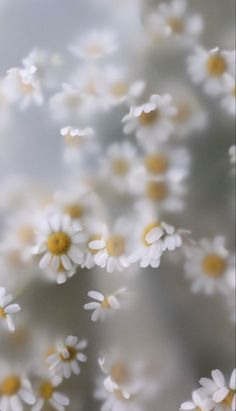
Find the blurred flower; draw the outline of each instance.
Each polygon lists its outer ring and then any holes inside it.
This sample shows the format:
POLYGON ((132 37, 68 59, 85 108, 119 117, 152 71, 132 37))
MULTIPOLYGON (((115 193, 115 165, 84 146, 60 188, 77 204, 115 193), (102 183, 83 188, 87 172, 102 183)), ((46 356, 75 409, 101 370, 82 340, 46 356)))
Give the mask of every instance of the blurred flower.
POLYGON ((44 408, 45 404, 51 404, 52 408, 58 411, 64 411, 66 406, 69 406, 70 401, 69 398, 57 390, 58 385, 61 383, 61 378, 55 376, 53 377, 48 377, 40 380, 38 384, 38 394, 35 405, 33 406, 32 411, 39 411, 44 408))
POLYGON ((10 331, 13 332, 15 331, 15 327, 12 318, 12 314, 19 312, 22 308, 17 304, 11 304, 11 303, 13 299, 12 295, 6 294, 6 289, 2 287, 0 287, 0 320, 5 321, 10 331))
POLYGON ((188 401, 181 404, 180 411, 200 411, 198 410, 205 411, 213 411, 214 407, 214 403, 210 399, 202 398, 199 391, 194 391, 192 394, 192 401, 188 401))
POLYGON ((94 30, 79 38, 77 42, 69 46, 70 51, 76 56, 88 60, 94 60, 102 58, 109 54, 115 52, 118 46, 114 33, 111 31, 103 29, 103 30, 94 31, 94 30))
POLYGON ((230 115, 235 116, 236 106, 236 86, 234 77, 228 74, 224 74, 224 83, 222 89, 223 98, 222 99, 222 106, 230 115))

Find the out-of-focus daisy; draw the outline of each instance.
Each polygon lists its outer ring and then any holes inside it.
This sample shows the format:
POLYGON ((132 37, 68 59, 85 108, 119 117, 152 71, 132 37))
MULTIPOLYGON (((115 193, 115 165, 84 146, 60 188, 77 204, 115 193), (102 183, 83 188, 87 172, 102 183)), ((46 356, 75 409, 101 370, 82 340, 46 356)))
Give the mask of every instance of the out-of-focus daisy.
POLYGON ((86 268, 90 269, 94 267, 96 265, 94 259, 95 254, 99 252, 99 250, 90 247, 90 243, 95 240, 100 240, 106 236, 107 232, 107 228, 106 224, 98 220, 97 218, 89 216, 90 217, 86 218, 84 222, 87 235, 84 258, 82 265, 81 263, 81 268, 86 268))
POLYGON ((35 405, 32 407, 32 411, 38 411, 43 410, 46 404, 51 404, 52 408, 58 411, 64 411, 65 407, 69 406, 70 401, 69 398, 57 390, 58 385, 61 383, 61 378, 56 376, 52 377, 51 376, 40 380, 38 384, 38 392, 35 405))
POLYGON ((194 82, 204 84, 205 91, 209 94, 216 95, 220 93, 224 87, 224 76, 228 73, 234 76, 235 66, 235 52, 231 51, 220 50, 219 48, 216 48, 209 50, 204 49, 203 47, 197 46, 192 56, 188 58, 188 70, 194 82))
POLYGON ((94 310, 93 315, 92 313, 91 319, 92 321, 96 321, 100 320, 102 321, 114 311, 119 310, 121 307, 121 301, 120 301, 124 296, 127 290, 126 288, 123 288, 119 289, 113 293, 108 295, 104 295, 99 292, 95 291, 90 291, 88 294, 89 297, 95 300, 84 305, 84 309, 87 310, 94 310))
POLYGON ((6 87, 4 79, 1 79, 0 77, 0 130, 4 129, 9 125, 10 121, 10 103, 9 99, 5 90, 5 86, 6 87))
POLYGON ((193 15, 187 12, 187 2, 184 0, 173 0, 168 3, 163 3, 159 4, 158 8, 149 17, 146 26, 151 35, 156 39, 165 39, 171 37, 176 38, 188 43, 195 41, 198 36, 202 30, 203 26, 203 19, 198 15, 193 15))
POLYGON ((101 165, 99 169, 99 173, 102 178, 111 182, 113 187, 120 193, 130 192, 131 187, 131 183, 130 179, 133 168, 137 161, 137 152, 135 148, 132 144, 127 141, 121 143, 115 143, 109 146, 107 150, 106 155, 100 161, 101 165))
POLYGON ((13 371, 5 364, 1 364, 0 371, 0 407, 1 411, 22 411, 24 406, 23 407, 24 402, 26 404, 33 405, 35 402, 35 398, 32 392, 31 385, 29 381, 19 370, 13 371))
POLYGON ((11 304, 13 297, 10 295, 6 293, 6 289, 2 287, 0 287, 0 320, 5 321, 10 331, 13 332, 15 331, 15 327, 12 318, 12 314, 14 314, 20 311, 21 307, 17 304, 11 304))
POLYGON ((214 409, 214 402, 208 398, 205 398, 205 396, 201 396, 200 392, 198 391, 194 391, 192 394, 192 401, 188 401, 181 404, 180 409, 180 411, 213 411, 214 409))
POLYGON ((78 39, 78 41, 73 44, 69 47, 70 51, 76 56, 88 60, 96 60, 104 57, 116 51, 118 46, 115 35, 112 31, 106 30, 101 30, 99 31, 92 31, 83 36, 78 39))
POLYGON ((82 160, 86 156, 91 152, 98 150, 97 146, 94 141, 95 132, 93 128, 87 127, 82 129, 76 128, 69 126, 62 128, 60 132, 64 139, 65 145, 63 156, 65 162, 69 165, 77 165, 81 164, 82 160))
POLYGON ((186 248, 186 261, 185 266, 186 276, 192 280, 192 288, 193 292, 198 292, 203 291, 208 294, 218 291, 225 293, 227 292, 228 288, 233 286, 235 275, 235 257, 229 253, 229 252, 225 247, 225 238, 222 236, 217 236, 212 240, 204 239, 200 240, 199 244, 195 246, 186 248))
POLYGON ((216 369, 211 372, 211 379, 207 378, 200 378, 200 384, 203 388, 203 392, 204 392, 211 397, 213 401, 217 404, 214 409, 216 411, 220 411, 226 409, 234 411, 236 410, 236 369, 233 370, 230 379, 229 383, 227 385, 225 378, 223 374, 220 370, 216 369))
POLYGON ((109 232, 109 230, 105 233, 101 239, 91 241, 89 244, 89 249, 96 251, 94 255, 94 262, 99 266, 103 268, 106 267, 107 271, 111 273, 115 270, 122 271, 129 266, 128 255, 129 252, 128 235, 130 228, 128 222, 121 219, 115 223, 113 231, 109 232))
POLYGON ((43 254, 43 255, 39 263, 39 267, 44 270, 51 270, 58 273, 60 269, 68 271, 72 269, 74 264, 80 264, 83 260, 83 253, 81 244, 84 242, 84 236, 82 232, 82 228, 78 222, 73 223, 68 215, 55 214, 43 220, 40 225, 39 228, 36 246, 32 249, 34 254, 43 254))
POLYGON ((57 93, 50 98, 49 103, 52 114, 55 120, 60 121, 58 122, 71 121, 80 118, 83 112, 83 106, 84 100, 79 89, 67 83, 62 83, 62 90, 57 93))
POLYGON ((224 83, 222 89, 223 98, 222 99, 222 106, 230 115, 235 116, 236 106, 236 87, 235 78, 229 74, 225 74, 224 77, 224 83))
POLYGON ((135 107, 131 107, 129 113, 123 118, 124 128, 124 132, 127 133, 135 132, 137 139, 141 146, 151 151, 157 147, 158 143, 164 141, 169 137, 173 130, 173 125, 172 121, 173 117, 176 113, 176 109, 172 103, 172 97, 167 94, 163 95, 152 95, 147 103, 135 107))
POLYGON ((71 374, 73 373, 77 375, 80 373, 80 368, 79 363, 81 362, 83 363, 87 361, 87 356, 82 352, 87 346, 87 341, 85 340, 78 341, 78 338, 74 336, 68 336, 63 344, 58 344, 55 354, 54 353, 47 358, 47 363, 50 364, 50 369, 57 375, 61 377, 70 378, 71 374))
POLYGON ((21 109, 27 108, 32 102, 40 106, 43 102, 43 98, 41 90, 41 84, 37 79, 35 75, 37 69, 35 66, 31 66, 27 68, 12 68, 7 71, 7 75, 5 81, 5 89, 7 94, 9 98, 12 102, 18 102, 21 109))

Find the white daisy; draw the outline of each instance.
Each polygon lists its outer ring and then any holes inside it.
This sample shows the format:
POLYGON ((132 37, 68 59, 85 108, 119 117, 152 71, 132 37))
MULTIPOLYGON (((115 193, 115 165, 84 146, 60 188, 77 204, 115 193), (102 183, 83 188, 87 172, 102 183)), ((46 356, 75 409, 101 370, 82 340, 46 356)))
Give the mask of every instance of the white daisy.
POLYGON ((70 378, 71 374, 73 373, 77 375, 80 373, 80 368, 79 363, 81 362, 83 363, 87 361, 87 356, 81 351, 87 347, 87 341, 85 340, 78 341, 78 338, 74 336, 68 336, 63 344, 58 344, 55 354, 54 353, 47 358, 47 363, 50 364, 50 369, 58 376, 66 378, 70 378))
POLYGON ((229 252, 225 247, 225 238, 222 236, 217 236, 212 240, 204 239, 200 240, 199 244, 193 247, 186 248, 186 259, 185 268, 186 276, 192 280, 192 291, 197 292, 204 291, 207 295, 217 291, 224 293, 228 291, 229 287, 234 287, 235 279, 235 257, 229 253, 229 252))
POLYGON ((140 145, 149 150, 155 149, 159 143, 167 139, 173 131, 173 117, 176 113, 176 109, 172 103, 172 97, 168 94, 163 95, 152 95, 147 103, 135 107, 131 107, 129 113, 123 118, 124 128, 124 132, 127 133, 135 132, 137 138, 140 145))
POLYGON ((95 133, 94 128, 88 127, 81 129, 70 126, 66 126, 61 129, 60 132, 64 139, 65 145, 63 156, 65 163, 69 165, 77 164, 81 163, 83 159, 87 154, 95 149, 97 150, 97 145, 95 148, 94 139, 95 133))
POLYGON ((81 226, 78 222, 74 223, 73 222, 68 215, 55 214, 42 221, 38 232, 37 243, 33 250, 33 254, 43 254, 39 263, 39 267, 44 270, 51 270, 54 272, 60 272, 60 269, 67 271, 72 269, 74 264, 81 264, 83 260, 83 256, 82 245, 84 241, 84 237, 81 226))
POLYGON ((31 385, 29 381, 21 372, 17 371, 13 371, 7 366, 1 364, 0 371, 0 407, 1 411, 23 411, 23 403, 31 405, 35 404, 35 397, 32 392, 31 385))
POLYGON ((220 93, 224 87, 224 76, 228 73, 234 75, 235 67, 235 52, 222 50, 218 48, 207 50, 202 47, 196 47, 193 55, 188 58, 188 70, 194 82, 204 84, 205 91, 209 94, 216 95, 220 93))
POLYGON ((9 294, 6 293, 6 289, 2 287, 0 287, 0 320, 5 321, 6 321, 7 326, 11 332, 15 332, 15 328, 12 317, 12 314, 19 312, 22 308, 17 304, 11 304, 13 297, 9 294))
POLYGON ((84 258, 82 265, 81 263, 81 268, 85 268, 89 269, 93 268, 96 264, 95 265, 94 257, 99 251, 99 250, 91 248, 90 245, 91 242, 96 240, 100 240, 106 236, 107 234, 107 227, 105 223, 101 222, 96 218, 89 216, 84 220, 84 224, 86 229, 87 237, 84 258))
POLYGON ((61 383, 61 378, 56 376, 54 377, 50 377, 42 379, 38 384, 38 394, 35 405, 32 407, 32 411, 39 411, 44 409, 45 404, 51 404, 52 408, 58 411, 64 411, 65 407, 69 406, 70 401, 69 398, 57 390, 58 385, 61 383))
POLYGON ((18 102, 21 109, 27 108, 32 102, 40 106, 43 102, 43 98, 41 90, 41 85, 36 76, 37 69, 35 66, 31 66, 27 68, 12 68, 7 71, 7 75, 5 81, 5 89, 7 94, 9 98, 12 102, 18 102))
POLYGON ((79 118, 84 113, 83 108, 84 110, 84 98, 79 89, 67 83, 62 83, 62 90, 57 93, 50 98, 49 103, 53 118, 57 121, 61 122, 68 121, 73 121, 79 118))
POLYGON ((117 291, 113 293, 108 295, 104 295, 99 292, 95 291, 90 291, 88 294, 89 297, 95 300, 84 305, 84 309, 87 310, 94 310, 94 311, 91 317, 91 320, 95 322, 99 320, 103 321, 108 315, 112 314, 112 311, 120 310, 121 306, 121 301, 120 301, 124 296, 127 290, 126 288, 122 288, 117 290, 117 291))
POLYGON ((224 80, 222 92, 223 96, 221 103, 223 108, 231 115, 235 117, 236 107, 236 87, 235 78, 229 74, 225 74, 224 77, 223 82, 224 80))
POLYGON ((70 51, 77 57, 87 60, 96 60, 104 57, 107 55, 115 52, 118 46, 115 35, 112 31, 107 30, 103 30, 97 31, 92 31, 82 37, 78 38, 80 39, 69 47, 70 51))
POLYGON ((94 240, 89 243, 89 248, 94 251, 97 251, 94 255, 94 260, 95 264, 103 268, 106 267, 107 271, 111 273, 116 270, 122 271, 130 265, 128 259, 128 245, 128 237, 130 226, 123 220, 121 219, 116 222, 114 226, 114 230, 110 233, 107 229, 105 234, 98 240, 94 240))
POLYGON ((203 392, 210 396, 216 404, 219 404, 219 408, 217 405, 214 409, 216 411, 220 411, 228 407, 230 410, 235 411, 236 409, 236 369, 233 370, 230 379, 229 384, 226 383, 225 378, 223 374, 220 370, 217 369, 212 371, 211 375, 212 379, 206 378, 200 378, 200 384, 203 388, 203 392))
POLYGON ((182 403, 180 407, 180 411, 213 411, 214 409, 214 404, 211 400, 201 396, 200 392, 199 391, 194 391, 192 394, 192 401, 189 401, 182 403))

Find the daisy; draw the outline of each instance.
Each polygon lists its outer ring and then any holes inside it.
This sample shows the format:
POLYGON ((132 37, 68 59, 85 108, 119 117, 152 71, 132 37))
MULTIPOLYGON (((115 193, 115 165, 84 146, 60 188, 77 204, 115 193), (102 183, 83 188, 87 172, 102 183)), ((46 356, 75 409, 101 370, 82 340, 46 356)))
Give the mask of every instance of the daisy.
POLYGON ((57 93, 50 98, 49 103, 50 108, 54 119, 61 122, 75 120, 83 114, 83 106, 84 100, 79 89, 67 83, 62 83, 62 90, 57 93))
POLYGON ((194 55, 188 58, 188 70, 194 82, 204 84, 204 88, 206 93, 210 94, 215 95, 219 94, 224 88, 224 82, 225 74, 230 73, 228 74, 234 75, 235 56, 235 52, 225 51, 218 48, 207 50, 199 46, 195 48, 194 55))
POLYGON ((222 92, 223 96, 221 103, 223 108, 227 111, 227 113, 235 117, 236 105, 236 86, 234 77, 228 74, 224 74, 224 83, 222 92))
POLYGON ((15 327, 12 318, 12 314, 19 312, 22 308, 17 304, 11 304, 13 297, 9 294, 6 293, 6 289, 2 287, 0 287, 0 320, 5 321, 6 321, 7 326, 11 332, 15 332, 15 327))
POLYGON ((87 60, 95 60, 100 59, 110 54, 115 52, 118 46, 114 33, 108 30, 101 30, 99 31, 92 31, 87 34, 83 37, 80 37, 77 42, 69 46, 69 50, 77 57, 87 60))
POLYGON ((100 161, 99 173, 102 179, 107 180, 107 177, 114 188, 120 193, 129 193, 131 188, 132 183, 130 179, 133 168, 137 161, 137 152, 135 148, 132 144, 127 141, 121 143, 114 143, 108 147, 105 155, 100 161))
POLYGON ((9 98, 12 102, 19 102, 21 109, 26 109, 32 102, 38 105, 42 105, 43 101, 43 98, 41 90, 41 85, 36 76, 37 69, 35 66, 31 66, 27 68, 12 68, 7 71, 7 75, 5 81, 6 88, 5 89, 7 94, 9 98))
POLYGON ((47 358, 47 362, 50 366, 50 369, 58 376, 66 378, 70 378, 71 374, 73 373, 77 375, 80 373, 80 368, 79 363, 81 362, 83 363, 87 361, 87 357, 84 353, 80 352, 87 347, 87 341, 85 340, 78 341, 78 338, 74 336, 68 336, 63 344, 58 344, 58 346, 55 353, 54 353, 47 358))
POLYGON ((185 0, 174 0, 168 3, 163 3, 159 4, 157 10, 153 12, 151 20, 149 17, 149 29, 152 34, 155 38, 165 39, 171 37, 175 38, 180 39, 188 44, 191 41, 195 41, 198 36, 201 32, 203 28, 203 22, 202 18, 198 15, 192 15, 187 12, 187 4, 185 0), (154 22, 156 23, 154 26, 154 22))
POLYGON ((172 121, 173 117, 176 113, 176 110, 172 103, 172 97, 167 94, 163 95, 152 95, 147 103, 135 107, 131 107, 129 113, 123 118, 124 128, 124 132, 127 133, 135 132, 137 138, 140 145, 149 150, 155 149, 159 142, 165 141, 173 131, 174 127, 172 121))
POLYGON ((83 260, 83 253, 81 245, 84 241, 84 237, 82 232, 82 228, 79 223, 73 223, 73 222, 68 215, 55 214, 43 220, 39 229, 37 243, 33 250, 33 254, 43 254, 39 263, 39 267, 44 270, 51 270, 54 272, 58 272, 61 270, 70 271, 73 267, 74 264, 81 264, 83 260))
POLYGON ((214 409, 216 411, 221 411, 225 407, 229 407, 230 410, 235 411, 236 409, 236 369, 233 370, 230 379, 229 384, 226 383, 225 378, 223 374, 220 370, 217 369, 212 371, 211 375, 212 379, 206 378, 200 378, 200 384, 203 388, 203 392, 210 396, 216 404, 219 404, 219 408, 217 405, 214 409))
POLYGON ((93 268, 96 264, 94 260, 95 255, 99 252, 99 250, 91 248, 90 245, 91 242, 96 240, 100 240, 106 236, 107 234, 107 227, 105 223, 101 222, 96 218, 90 216, 84 220, 85 230, 86 228, 87 238, 85 248, 84 262, 81 264, 81 268, 85 268, 89 269, 93 268))
POLYGON ((89 152, 93 151, 98 148, 94 143, 94 139, 95 133, 94 129, 90 127, 83 128, 81 129, 70 126, 65 127, 61 128, 60 133, 64 140, 65 144, 65 149, 63 154, 65 163, 69 165, 81 163, 84 157, 88 155, 89 152))
POLYGON ((31 385, 29 381, 22 373, 17 371, 13 372, 6 365, 1 364, 0 371, 0 407, 1 411, 23 411, 23 403, 31 405, 35 404, 35 398, 32 392, 31 385))
POLYGON ((70 401, 69 398, 57 390, 58 385, 61 383, 61 378, 53 376, 55 377, 49 377, 41 380, 38 386, 38 396, 35 404, 32 408, 32 411, 39 411, 44 409, 45 404, 51 404, 52 408, 58 411, 64 411, 66 406, 69 406, 70 401))
POLYGON ((114 311, 118 310, 121 308, 120 299, 122 299, 127 290, 126 288, 121 288, 112 294, 106 295, 101 294, 100 292, 94 291, 90 291, 88 294, 89 297, 95 300, 94 302, 90 302, 84 305, 84 309, 87 310, 94 310, 94 311, 91 317, 91 320, 95 322, 96 321, 100 320, 102 321, 109 315, 114 311))
POLYGON ((198 391, 194 391, 192 394, 192 401, 188 401, 181 404, 180 411, 213 411, 214 409, 214 402, 209 399, 205 398, 203 398, 200 394, 199 389, 198 391))
POLYGON ((101 410, 112 411, 144 411, 143 405, 139 404, 139 398, 140 394, 139 390, 139 386, 133 388, 132 392, 128 393, 123 391, 119 388, 113 391, 108 391, 104 386, 102 382, 100 382, 95 392, 95 397, 103 402, 101 410))
POLYGON ((185 268, 186 276, 192 280, 192 292, 198 292, 203 291, 207 294, 211 294, 217 291, 224 293, 226 293, 229 288, 233 286, 235 275, 235 257, 229 253, 229 252, 225 247, 225 238, 222 236, 217 236, 212 240, 204 239, 200 240, 199 244, 193 247, 186 248, 186 259, 185 268))
POLYGON ((103 268, 107 267, 106 268, 109 273, 111 273, 116 270, 122 271, 130 265, 128 259, 128 233, 131 227, 124 220, 120 219, 115 223, 113 232, 109 232, 108 229, 101 239, 91 241, 89 244, 90 249, 97 252, 94 255, 94 260, 95 264, 103 268))

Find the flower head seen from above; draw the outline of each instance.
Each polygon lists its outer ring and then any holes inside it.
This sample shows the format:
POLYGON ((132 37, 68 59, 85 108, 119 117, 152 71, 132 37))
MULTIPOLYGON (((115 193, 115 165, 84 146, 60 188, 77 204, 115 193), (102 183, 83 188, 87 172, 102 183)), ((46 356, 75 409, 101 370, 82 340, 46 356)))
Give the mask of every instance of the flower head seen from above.
POLYGON ((111 31, 105 29, 98 31, 92 31, 88 33, 88 34, 81 38, 75 43, 69 47, 70 51, 77 57, 87 60, 95 60, 100 59, 110 54, 115 52, 118 46, 114 33, 111 31))
POLYGON ((83 363, 87 361, 87 356, 82 352, 87 346, 87 340, 81 340, 80 342, 76 336, 68 336, 64 343, 58 345, 56 352, 51 355, 47 358, 47 362, 50 366, 50 370, 58 376, 66 378, 70 378, 71 374, 73 373, 77 375, 80 373, 80 368, 79 363, 81 362, 83 363))
POLYGON ((45 404, 49 404, 57 411, 64 411, 65 407, 69 406, 70 401, 69 398, 60 392, 59 392, 57 388, 61 381, 61 378, 56 376, 53 377, 49 376, 49 377, 41 379, 38 384, 38 394, 36 398, 36 402, 31 411, 39 411, 45 408, 45 404))
POLYGON ((113 311, 118 311, 121 307, 121 301, 126 293, 127 289, 126 288, 123 288, 119 289, 113 293, 108 295, 104 295, 99 292, 95 291, 90 291, 88 294, 89 297, 95 300, 84 305, 84 309, 87 310, 94 310, 94 311, 91 317, 91 320, 95 322, 99 320, 103 321, 107 316, 111 315, 113 311))
POLYGON ((236 411, 236 369, 233 370, 228 384, 227 385, 226 380, 223 374, 220 370, 216 369, 211 372, 211 379, 207 378, 200 378, 200 384, 203 388, 202 387, 202 392, 209 396, 217 405, 214 410, 219 411, 222 409, 221 406, 225 409, 229 409, 231 411, 236 411))
POLYGON ((7 294, 5 288, 1 287, 0 288, 0 322, 5 321, 7 326, 11 332, 15 332, 15 327, 12 318, 12 314, 14 314, 20 311, 21 307, 17 304, 11 304, 13 298, 11 295, 7 294))

